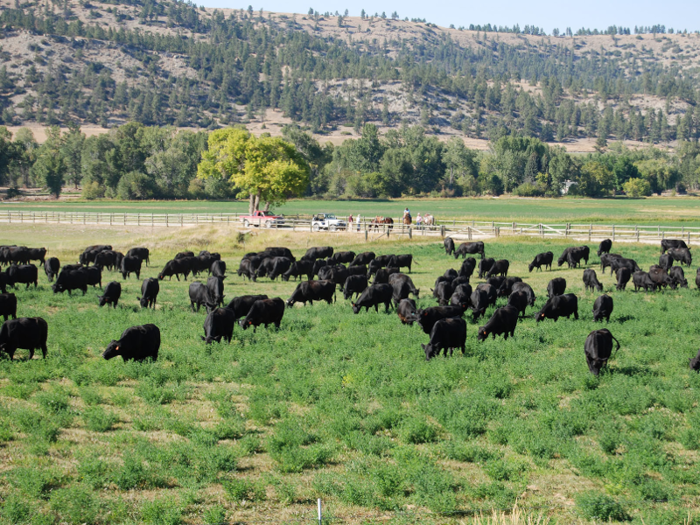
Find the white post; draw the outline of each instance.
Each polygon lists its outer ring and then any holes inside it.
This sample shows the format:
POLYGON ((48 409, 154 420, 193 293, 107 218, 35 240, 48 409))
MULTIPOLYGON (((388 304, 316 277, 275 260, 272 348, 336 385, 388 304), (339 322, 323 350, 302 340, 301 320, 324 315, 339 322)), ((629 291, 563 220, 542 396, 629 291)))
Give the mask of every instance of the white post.
POLYGON ((317 501, 318 507, 318 519, 319 525, 322 525, 322 509, 321 500, 319 497, 317 501))

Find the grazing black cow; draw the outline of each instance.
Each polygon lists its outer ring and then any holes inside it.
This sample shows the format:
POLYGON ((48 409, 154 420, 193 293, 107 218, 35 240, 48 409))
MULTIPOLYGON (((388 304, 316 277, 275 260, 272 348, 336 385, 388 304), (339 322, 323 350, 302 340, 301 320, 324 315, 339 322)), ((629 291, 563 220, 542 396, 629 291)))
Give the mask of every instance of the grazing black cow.
POLYGON ((485 254, 484 248, 484 243, 481 241, 476 241, 478 242, 463 243, 455 250, 454 255, 456 260, 459 256, 466 257, 467 254, 480 254, 482 260, 485 254))
POLYGON ((131 273, 135 273, 137 279, 140 279, 140 274, 142 262, 140 258, 136 257, 132 257, 126 256, 122 261, 120 271, 122 275, 125 280, 129 277, 131 273))
POLYGON ((393 285, 398 282, 404 282, 408 284, 410 293, 414 295, 415 299, 419 297, 420 289, 416 288, 410 276, 402 273, 394 273, 389 276, 388 282, 393 285))
POLYGON ((321 270, 323 268, 327 266, 328 265, 326 260, 324 259, 319 259, 313 262, 313 272, 312 277, 314 276, 318 276, 318 274, 321 270))
POLYGON ((377 284, 388 283, 390 275, 401 272, 398 268, 380 268, 376 273, 373 280, 373 284, 377 284))
POLYGON ((465 309, 469 307, 471 303, 471 295, 473 292, 471 285, 467 284, 461 284, 455 287, 452 295, 450 298, 449 304, 453 306, 461 306, 465 309))
POLYGON ((38 285, 38 268, 33 264, 18 265, 12 264, 5 272, 7 279, 7 284, 14 288, 16 284, 26 284, 26 289, 28 289, 33 282, 35 289, 38 285))
POLYGON ((11 293, 2 293, 0 296, 0 315, 3 316, 5 321, 6 321, 11 317, 16 320, 17 303, 17 299, 15 294, 11 293))
POLYGON ((411 325, 418 320, 418 312, 415 300, 407 298, 400 301, 397 307, 397 313, 399 318, 404 325, 408 324, 411 325))
POLYGON ((0 246, 0 268, 2 265, 9 264, 10 262, 10 255, 9 257, 10 249, 15 246, 1 245, 0 246))
POLYGON ((597 376, 602 368, 605 367, 612 354, 613 344, 613 339, 617 344, 616 352, 620 347, 620 343, 611 333, 608 329, 599 329, 591 332, 587 338, 584 347, 586 359, 590 372, 597 376))
POLYGON ((500 275, 504 277, 507 277, 509 266, 509 261, 505 259, 495 261, 491 268, 486 275, 487 279, 488 278, 495 275, 500 275))
POLYGON ((123 332, 119 340, 112 340, 103 353, 102 357, 107 360, 120 356, 125 361, 135 360, 140 362, 150 358, 157 361, 161 340, 161 336, 159 328, 153 324, 147 324, 143 325, 130 327, 123 332))
POLYGON ((350 275, 348 269, 347 269, 341 265, 336 267, 331 268, 329 280, 342 287, 347 279, 350 275))
POLYGON ((477 290, 482 290, 487 293, 488 305, 495 305, 497 300, 498 294, 497 288, 491 284, 485 283, 477 285, 477 290))
POLYGON ((35 260, 40 262, 40 266, 45 264, 45 257, 47 252, 46 248, 28 248, 28 261, 33 261, 35 260))
POLYGON ((333 265, 341 263, 350 264, 355 258, 356 254, 352 251, 339 251, 341 252, 336 252, 331 256, 328 259, 329 264, 333 265))
POLYGON ((147 268, 150 262, 150 252, 148 248, 142 247, 136 247, 131 249, 127 252, 126 257, 137 257, 146 263, 147 268))
POLYGON ((658 267, 659 266, 663 268, 667 271, 672 267, 673 267, 673 263, 674 261, 672 257, 669 253, 665 253, 665 254, 660 255, 658 267))
POLYGON ((300 302, 306 305, 307 300, 312 306, 314 301, 326 301, 329 305, 333 303, 336 290, 336 284, 328 280, 322 280, 316 281, 312 280, 310 281, 304 281, 299 283, 289 299, 286 303, 287 307, 293 306, 296 302, 300 302))
POLYGON ((688 281, 684 276, 684 272, 682 267, 678 266, 670 268, 669 275, 672 280, 674 288, 678 286, 685 288, 688 288, 688 281))
POLYGON ((473 317, 475 321, 480 317, 484 315, 486 310, 490 304, 488 294, 484 289, 477 289, 473 291, 470 297, 470 304, 472 309, 473 317))
POLYGON ((551 300, 552 297, 564 294, 566 289, 566 280, 563 278, 554 278, 549 282, 547 288, 548 296, 551 300))
POLYGON ((207 281, 207 287, 209 296, 211 303, 215 306, 223 306, 224 302, 224 277, 210 276, 207 281))
POLYGON ((389 262, 395 257, 394 253, 389 255, 382 255, 375 257, 375 258, 372 262, 380 267, 385 267, 389 266, 389 262))
POLYGON ((570 247, 566 248, 558 260, 558 266, 562 266, 565 261, 570 269, 579 266, 581 260, 584 260, 587 265, 590 252, 589 246, 583 246, 579 247, 570 247))
POLYGON ((115 269, 116 259, 116 253, 110 250, 106 250, 97 254, 94 261, 95 266, 97 266, 111 270, 115 269))
POLYGON ((84 296, 87 293, 88 279, 87 269, 82 267, 75 270, 71 270, 64 267, 52 287, 53 293, 61 293, 67 290, 70 296, 73 290, 81 290, 84 296))
POLYGON ((385 304, 385 312, 388 312, 390 307, 393 295, 393 287, 387 283, 374 283, 373 285, 364 290, 357 301, 352 303, 352 309, 355 314, 359 313, 363 306, 367 311, 370 307, 374 306, 377 313, 380 304, 385 304))
POLYGON ((191 304, 192 311, 200 312, 201 305, 205 305, 208 311, 216 306, 210 296, 209 291, 206 285, 199 281, 194 281, 189 286, 188 292, 191 304), (194 309, 196 304, 196 310, 194 309))
POLYGON ((485 341, 490 334, 495 339, 497 335, 503 335, 506 341, 509 335, 514 338, 514 331, 516 327, 519 313, 515 307, 509 305, 498 309, 493 314, 487 323, 479 328, 477 337, 478 341, 485 341))
MULTIPOLYGON (((522 281, 521 277, 509 277, 505 278, 497 288, 497 295, 500 297, 508 297, 512 292, 513 285, 522 281)), ((490 282, 490 280, 486 282, 490 282)))
POLYGON ((553 252, 549 251, 548 252, 544 252, 537 255, 535 257, 528 267, 530 273, 535 268, 541 271, 543 265, 547 269, 548 267, 551 271, 553 259, 553 252))
POLYGON ((436 307, 431 307, 424 309, 418 310, 418 322, 425 333, 430 334, 435 324, 441 319, 456 317, 462 317, 464 313, 465 309, 460 306, 440 306, 436 307))
POLYGON ((467 257, 463 262, 458 273, 458 277, 463 277, 470 278, 473 274, 474 270, 476 266, 476 260, 472 257, 467 257))
POLYGON ((641 269, 635 260, 622 257, 616 257, 609 260, 611 269, 611 274, 619 268, 621 267, 625 267, 629 269, 631 273, 641 271, 641 269))
POLYGON ((48 324, 43 318, 37 317, 35 318, 23 318, 8 320, 5 321, 0 329, 0 352, 6 352, 13 361, 16 349, 26 349, 30 351, 29 360, 33 359, 35 349, 41 349, 45 360, 47 352, 47 344, 48 324))
POLYGON ((387 266, 389 267, 404 268, 408 268, 409 273, 411 273, 413 261, 413 254, 404 254, 402 255, 395 255, 388 261, 387 266))
MULTIPOLYGON (((245 318, 239 322, 240 326, 245 330, 252 325, 255 333, 258 326, 262 324, 267 328, 269 324, 274 324, 279 330, 285 309, 285 304, 283 300, 279 298, 257 300, 251 307, 245 318)), ((306 284, 310 283, 307 280, 306 284)))
POLYGON ((211 271, 213 264, 221 259, 220 254, 216 253, 211 253, 204 251, 197 256, 193 258, 192 269, 193 275, 197 275, 206 271, 211 275, 211 271))
POLYGON ((650 278, 654 283, 657 289, 665 288, 669 286, 673 289, 677 288, 676 287, 672 279, 664 269, 656 265, 652 265, 649 270, 648 274, 650 278))
POLYGON ((696 272, 696 276, 695 281, 696 285, 700 290, 700 268, 698 268, 696 272))
POLYGON ((238 276, 242 276, 246 277, 250 280, 254 280, 258 266, 262 263, 262 259, 256 256, 250 258, 244 258, 240 264, 237 272, 238 276))
POLYGON ((617 282, 616 289, 619 291, 624 291, 631 277, 631 273, 628 267, 621 267, 616 271, 617 282))
POLYGON ((334 270, 341 269, 345 269, 344 265, 337 265, 335 266, 327 265, 322 267, 318 270, 318 274, 319 280, 330 280, 334 270))
POLYGON ((517 282, 512 285, 511 293, 516 292, 524 292, 527 296, 529 306, 535 306, 536 296, 533 290, 528 283, 521 282, 517 282))
POLYGON ((455 288, 460 285, 463 284, 469 284, 470 282, 470 278, 465 276, 459 276, 451 281, 453 288, 455 288))
POLYGON ((451 296, 454 290, 452 289, 451 282, 445 281, 441 281, 436 287, 433 291, 433 296, 437 299, 439 306, 446 306, 449 302, 451 296))
POLYGON ((592 292, 593 290, 602 291, 604 286, 598 281, 597 276, 595 270, 591 269, 586 269, 583 273, 583 279, 584 287, 586 291, 590 288, 592 292))
POLYGON ((566 247, 560 256, 557 261, 559 267, 561 267, 568 259, 569 254, 573 248, 574 247, 566 247))
POLYGON ((578 319, 578 299, 575 294, 569 294, 557 295, 549 299, 543 307, 538 313, 536 317, 537 322, 543 321, 545 319, 552 319, 556 322, 561 317, 569 318, 572 314, 577 321, 578 319))
POLYGON ((219 260, 215 260, 212 264, 210 269, 211 271, 211 275, 224 278, 226 273, 226 265, 225 261, 219 260))
POLYGON ((294 277, 295 281, 299 276, 300 280, 305 275, 309 281, 313 278, 313 272, 314 262, 310 260, 306 260, 302 259, 291 264, 290 268, 285 272, 281 276, 283 281, 289 281, 289 277, 294 277))
POLYGON ((507 277, 499 276, 492 276, 492 277, 487 278, 486 283, 492 285, 497 291, 505 281, 507 277))
POLYGON ((357 255, 353 261, 351 262, 350 266, 363 266, 369 265, 370 262, 376 258, 375 252, 364 252, 357 255))
POLYGON ((446 254, 448 256, 453 254, 455 250, 455 244, 453 239, 449 237, 446 237, 443 242, 446 254))
POLYGON ((24 265, 29 264, 30 260, 30 249, 25 246, 14 246, 9 248, 9 262, 16 264, 24 265))
POLYGON ((152 278, 148 278, 143 281, 141 289, 141 297, 137 297, 142 308, 153 308, 155 311, 157 298, 159 291, 159 283, 158 279, 152 278))
POLYGON ((121 294, 121 287, 120 283, 114 281, 109 283, 104 290, 103 294, 99 296, 99 306, 102 307, 111 304, 115 309, 118 305, 118 302, 120 298, 121 294))
POLYGON ((293 261, 290 258, 278 256, 279 257, 267 258, 264 259, 258 268, 253 280, 256 281, 258 277, 263 277, 267 275, 271 280, 275 280, 279 276, 285 273, 290 268, 293 261))
POLYGON ((268 299, 268 295, 243 295, 245 296, 234 297, 226 307, 234 312, 235 320, 246 316, 256 301, 268 299))
POLYGON ((47 259, 44 266, 45 272, 49 281, 49 282, 53 282, 54 279, 58 274, 60 270, 60 263, 59 259, 55 257, 50 257, 52 258, 47 259))
POLYGON ((184 257, 179 259, 174 259, 167 262, 163 270, 158 274, 158 279, 161 280, 168 276, 171 281, 172 276, 176 276, 176 278, 179 282, 179 275, 183 275, 185 281, 187 281, 187 277, 191 271, 192 265, 193 257, 184 257))
POLYGON ((393 293, 392 298, 394 302, 395 307, 397 307, 401 300, 408 298, 409 294, 414 293, 415 288, 408 281, 402 280, 396 280, 389 283, 393 289, 393 293))
POLYGON ((101 289, 102 287, 101 279, 102 275, 102 271, 100 267, 95 266, 83 268, 80 270, 86 273, 87 281, 87 285, 95 287, 99 285, 101 289))
POLYGON ((85 248, 85 252, 93 251, 98 253, 102 251, 109 250, 113 250, 113 249, 112 245, 93 245, 85 248))
POLYGON ((485 277, 495 262, 495 259, 491 258, 484 258, 479 263, 479 270, 478 277, 481 278, 485 278, 485 277))
POLYGON ((329 246, 324 247, 313 247, 308 249, 305 254, 301 259, 314 261, 318 259, 325 259, 330 257, 333 255, 334 251, 333 247, 329 246))
MULTIPOLYGON (((289 258, 293 263, 296 259, 288 248, 282 247, 267 247, 264 251, 264 256, 271 257, 284 257, 289 258)), ((332 255, 332 251, 328 256, 332 255)))
POLYGON ((672 257, 674 261, 678 261, 682 264, 689 266, 691 266, 692 262, 692 255, 688 248, 670 248, 667 253, 672 257))
POLYGON ((459 274, 456 270, 452 269, 448 269, 444 272, 443 276, 446 280, 451 282, 453 280, 459 276, 459 274))
POLYGON ((524 316, 526 309, 528 305, 528 298, 526 292, 512 292, 508 297, 507 305, 515 307, 519 311, 522 317, 524 316))
POLYGON ((194 258, 194 253, 191 251, 182 251, 184 252, 179 252, 175 255, 174 259, 176 260, 186 258, 194 258))
POLYGON ((689 366, 691 370, 693 370, 697 372, 700 372, 700 352, 699 350, 697 354, 694 358, 690 358, 689 362, 689 366))
POLYGON ((420 344, 425 353, 426 360, 439 356, 442 349, 446 358, 449 350, 452 357, 454 348, 461 348, 463 355, 466 350, 466 322, 460 318, 448 318, 437 321, 433 327, 430 334, 430 340, 427 345, 420 344))
POLYGON ((4 272, 0 271, 0 292, 2 293, 6 293, 6 289, 8 285, 8 280, 6 272, 4 272))
MULTIPOLYGON (((611 276, 614 270, 613 265, 614 261, 624 258, 618 254, 603 254, 600 256, 601 264, 601 270, 604 274, 606 268, 609 267, 611 268, 611 276)), ((630 269, 630 273, 634 270, 630 269)), ((616 266, 619 267, 619 265, 616 266)))
POLYGON ((642 288, 646 291, 656 291, 656 285, 647 272, 637 271, 632 276, 635 292, 642 288))
POLYGON ((230 343, 233 335, 235 320, 235 316, 233 311, 227 308, 216 308, 208 314, 203 325, 205 336, 200 336, 203 341, 207 344, 214 342, 220 343, 222 338, 228 343, 230 343))
POLYGON ((689 249, 686 243, 682 240, 665 239, 661 241, 661 253, 663 254, 668 250, 674 248, 678 248, 689 249))
POLYGON ((358 275, 350 276, 346 280, 343 289, 344 295, 344 299, 347 300, 357 294, 361 294, 368 286, 368 281, 366 276, 358 275))
POLYGON ((593 317, 594 323, 605 318, 608 323, 613 310, 613 298, 607 295, 608 294, 599 296, 595 301, 593 308, 593 317))
POLYGON ((606 239, 602 241, 601 241, 598 248, 597 253, 599 257, 603 254, 606 253, 606 254, 611 252, 610 251, 612 247, 612 240, 610 239, 606 239))

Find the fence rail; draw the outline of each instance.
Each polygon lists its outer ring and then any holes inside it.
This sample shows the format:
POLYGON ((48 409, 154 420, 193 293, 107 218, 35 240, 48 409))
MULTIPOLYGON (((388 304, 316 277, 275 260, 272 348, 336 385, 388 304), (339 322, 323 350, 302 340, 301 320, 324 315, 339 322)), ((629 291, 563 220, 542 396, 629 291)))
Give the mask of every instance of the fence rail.
MULTIPOLYGON (((405 225, 396 217, 393 226, 383 225, 374 226, 369 219, 362 219, 361 223, 354 222, 347 230, 338 230, 331 233, 350 233, 363 234, 367 240, 375 240, 384 236, 429 236, 442 237, 449 236, 466 240, 505 236, 536 236, 541 238, 578 239, 592 241, 607 238, 617 241, 651 242, 667 238, 683 239, 689 242, 700 241, 700 227, 631 225, 515 223, 455 220, 438 221, 433 225, 405 225)), ((32 211, 0 211, 0 223, 101 225, 106 226, 177 227, 212 224, 230 224, 245 229, 239 213, 200 214, 124 213, 32 211)), ((313 225, 311 215, 286 216, 280 224, 252 224, 247 228, 275 229, 299 231, 318 231, 313 225)))

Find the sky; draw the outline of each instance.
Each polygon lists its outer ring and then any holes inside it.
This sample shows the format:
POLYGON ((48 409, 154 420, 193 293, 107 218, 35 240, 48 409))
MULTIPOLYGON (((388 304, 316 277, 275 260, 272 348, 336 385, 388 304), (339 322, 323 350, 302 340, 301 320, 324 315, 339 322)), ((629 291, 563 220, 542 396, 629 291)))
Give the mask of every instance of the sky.
POLYGON ((700 30, 700 0, 584 0, 576 2, 568 2, 549 0, 522 0, 438 1, 430 2, 414 0, 374 0, 370 2, 364 0, 264 0, 264 3, 250 4, 235 3, 225 0, 196 0, 196 3, 209 7, 233 8, 238 9, 252 5, 256 11, 262 8, 266 11, 308 13, 310 7, 321 13, 338 11, 342 13, 347 9, 351 16, 359 16, 362 9, 371 14, 386 12, 387 17, 396 10, 400 18, 419 18, 448 28, 452 23, 456 27, 490 23, 498 26, 533 25, 543 29, 549 34, 555 27, 563 31, 569 26, 575 33, 580 27, 606 29, 612 25, 627 27, 633 30, 635 26, 663 25, 676 31, 686 29, 690 32, 700 30))

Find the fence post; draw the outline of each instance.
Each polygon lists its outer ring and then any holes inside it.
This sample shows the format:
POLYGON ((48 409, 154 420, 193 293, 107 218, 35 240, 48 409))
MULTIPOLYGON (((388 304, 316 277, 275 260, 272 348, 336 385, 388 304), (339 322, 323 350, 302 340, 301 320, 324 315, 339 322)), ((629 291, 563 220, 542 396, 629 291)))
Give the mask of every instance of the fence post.
POLYGON ((512 226, 513 233, 515 236, 516 230, 516 223, 514 222, 513 221, 512 226))
POLYGON ((612 229, 612 239, 614 242, 615 238, 615 227, 613 224, 612 229))
POLYGON ((593 225, 589 224, 588 240, 589 242, 591 241, 592 231, 592 226, 593 225))
POLYGON ((181 213, 180 218, 181 228, 183 225, 183 216, 181 213))
POLYGON ((442 225, 440 226, 441 232, 441 236, 444 240, 445 234, 445 229, 444 225, 442 225))
POLYGON ((409 239, 412 239, 412 229, 409 225, 408 229, 408 233, 409 239))
POLYGON ((166 228, 169 227, 169 214, 166 213, 165 215, 166 223, 166 228))
POLYGON ((468 240, 472 240, 472 228, 468 226, 468 240))
POLYGON ((364 230, 365 236, 365 241, 369 240, 368 239, 368 233, 367 229, 364 230))
POLYGON ((321 500, 319 497, 317 501, 318 505, 318 521, 319 525, 322 525, 322 511, 321 500))

